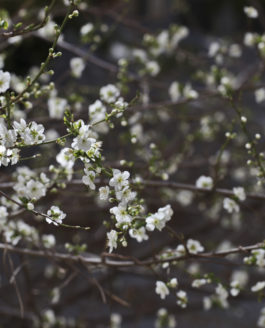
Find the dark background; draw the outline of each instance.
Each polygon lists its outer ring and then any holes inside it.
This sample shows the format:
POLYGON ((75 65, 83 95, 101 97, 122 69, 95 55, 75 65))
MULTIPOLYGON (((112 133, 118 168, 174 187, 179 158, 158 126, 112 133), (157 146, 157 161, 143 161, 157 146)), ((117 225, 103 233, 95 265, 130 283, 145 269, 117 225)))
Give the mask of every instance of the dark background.
MULTIPOLYGON (((43 273, 49 262, 45 260, 27 259, 15 255, 13 259, 16 266, 26 260, 28 269, 18 279, 27 312, 37 312, 48 307, 52 308, 58 316, 74 317, 80 323, 75 327, 108 327, 110 313, 117 312, 123 316, 123 327, 154 328, 155 313, 161 307, 166 307, 170 313, 175 315, 178 322, 178 327, 184 328, 199 327, 231 328, 238 324, 243 328, 254 327, 262 304, 257 302, 256 297, 247 293, 231 301, 231 309, 226 311, 217 308, 205 313, 202 309, 202 296, 209 295, 212 290, 198 291, 190 290, 190 283, 185 266, 176 269, 176 275, 181 282, 181 287, 188 292, 191 303, 185 311, 176 306, 175 298, 171 295, 165 302, 161 302, 158 296, 154 294, 155 278, 151 273, 124 269, 94 270, 92 275, 109 291, 114 290, 116 294, 125 299, 132 305, 128 308, 121 305, 110 297, 106 305, 102 304, 98 291, 90 281, 81 275, 63 291, 60 304, 50 305, 47 291, 60 284, 71 272, 72 268, 64 264, 55 264, 55 273, 49 280, 43 273), (33 296, 27 291, 31 288, 33 296)), ((209 43, 216 38, 225 38, 230 41, 241 43, 244 31, 252 31, 262 32, 264 27, 263 15, 258 22, 247 20, 242 9, 244 5, 254 4, 265 8, 264 1, 218 0, 136 0, 127 2, 102 0, 88 2, 88 10, 80 13, 80 17, 66 27, 64 34, 66 40, 86 52, 91 52, 89 44, 80 44, 78 37, 79 27, 92 20, 95 24, 104 23, 116 26, 92 54, 114 64, 114 60, 110 54, 110 47, 115 40, 130 46, 140 46, 143 33, 148 31, 155 33, 173 23, 187 25, 191 34, 182 46, 195 55, 205 59, 209 43), (121 22, 115 25, 121 10, 125 13, 121 22)), ((79 233, 75 235, 67 231, 55 231, 58 245, 75 240, 87 243, 89 252, 100 252, 104 250, 105 231, 101 222, 108 217, 108 209, 103 209, 99 214, 93 195, 84 192, 84 196, 76 197, 77 194, 83 195, 78 187, 73 186, 66 189, 61 201, 65 211, 70 213, 75 223, 81 225, 89 220, 93 233, 79 233)), ((184 209, 175 202, 172 206, 176 215, 172 227, 187 236, 191 235, 209 245, 217 244, 227 237, 234 240, 236 244, 245 241, 251 243, 263 238, 261 216, 256 222, 255 230, 251 221, 244 222, 241 232, 235 233, 232 229, 228 231, 213 224, 196 227, 197 221, 204 219, 203 213, 196 208, 184 209)), ((50 44, 33 35, 16 47, 9 46, 4 50, 7 56, 5 69, 25 77, 31 65, 38 65, 45 57, 50 44)), ((31 320, 20 318, 15 290, 8 283, 9 270, 2 261, 1 268, 2 285, 0 291, 0 327, 33 327, 31 320)), ((87 105, 96 99, 99 87, 115 80, 115 74, 89 63, 79 85, 87 105)), ((176 243, 171 237, 154 233, 151 244, 137 244, 132 241, 124 254, 146 257, 166 245, 173 247, 176 243)), ((27 8, 27 22, 35 21, 39 7, 47 4, 47 1, 29 1, 1 0, 0 7, 7 9, 12 17, 16 17, 19 8, 27 8)), ((69 60, 74 55, 63 50, 63 57, 52 65, 55 71, 54 79, 62 96, 66 96, 71 92, 75 93, 77 86, 62 78, 69 60)), ((183 79, 190 75, 197 64, 187 62, 171 70, 171 60, 157 80, 163 84, 173 80, 176 74, 183 79)), ((118 150, 110 138, 104 141, 105 152, 111 162, 131 154, 132 149, 128 149, 125 142, 118 150)), ((204 263, 204 272, 213 272, 227 280, 235 267, 231 262, 223 263, 218 261, 213 264, 204 263)), ((151 190, 146 197, 151 211, 164 204, 161 190, 151 190)), ((198 175, 203 174, 206 163, 197 168, 186 169, 179 178, 193 183, 198 175)), ((43 160, 25 163, 31 167, 54 163, 51 155, 56 153, 54 148, 53 153, 47 150, 47 163, 43 160)), ((54 20, 60 24, 65 10, 59 1, 54 9, 54 20)), ((176 125, 174 120, 169 128, 159 127, 166 140, 171 138, 176 125)), ((167 89, 162 87, 155 91, 154 99, 158 101, 167 97, 167 89)), ((44 103, 39 105, 37 116, 41 118, 47 116, 47 109, 44 103)), ((63 133, 64 129, 59 123, 50 121, 47 128, 56 128, 63 133)), ((62 196, 52 195, 44 200, 50 204, 62 196)), ((53 227, 41 225, 42 231, 55 233, 53 227)), ((254 202, 249 205, 261 212, 264 208, 254 202)), ((197 200, 207 203, 212 200, 199 195, 197 200)), ((2 178, 6 177, 10 170, 1 168, 2 178)), ((207 158, 207 149, 216 148, 216 143, 202 150, 207 158)), ((245 59, 245 63, 256 60, 249 54, 245 59)), ((206 102, 200 105, 208 111, 211 104, 206 102)), ((195 116, 195 125, 197 108, 192 106, 191 111, 195 116)), ((113 139, 119 135, 121 131, 113 131, 113 139)), ((199 153, 203 147, 200 143, 196 149, 199 153)), ((134 85, 131 93, 138 89, 138 85, 134 85)), ((58 246, 57 251, 64 251, 63 246, 58 246)), ((2 45, 6 42, 3 38, 0 42, 2 45)), ((137 168, 133 168, 133 173, 137 173, 137 168)), ((215 103, 216 108, 223 106, 215 103)), ((77 268, 83 272, 83 267, 77 268)))

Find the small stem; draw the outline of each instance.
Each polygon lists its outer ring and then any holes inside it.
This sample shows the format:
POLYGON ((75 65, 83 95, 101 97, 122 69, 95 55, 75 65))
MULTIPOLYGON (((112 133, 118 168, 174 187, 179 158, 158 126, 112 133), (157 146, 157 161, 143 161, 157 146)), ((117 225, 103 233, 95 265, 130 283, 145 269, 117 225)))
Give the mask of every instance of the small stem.
POLYGON ((36 211, 37 210, 30 210, 22 203, 15 200, 11 197, 7 195, 7 194, 0 190, 0 194, 5 198, 22 208, 29 212, 34 213, 35 215, 44 217, 46 220, 47 218, 49 219, 57 226, 61 226, 67 228, 73 229, 77 229, 86 230, 86 231, 90 229, 90 227, 84 227, 76 225, 74 226, 66 224, 60 223, 59 223, 51 217, 48 215, 44 213, 36 211))
MULTIPOLYGON (((49 53, 45 61, 41 66, 40 70, 39 71, 33 80, 28 83, 27 87, 14 98, 11 102, 13 104, 17 103, 24 95, 24 94, 30 90, 30 89, 39 78, 45 71, 50 61, 53 57, 52 51, 51 53, 49 50, 49 53)), ((56 45, 64 27, 67 22, 69 18, 69 14, 70 14, 74 7, 73 3, 68 9, 60 28, 56 33, 56 34, 55 38, 51 47, 54 50, 56 46, 56 45)), ((7 106, 5 106, 1 108, 2 110, 7 108, 7 106)))
POLYGON ((12 37, 18 35, 22 35, 27 33, 36 31, 43 27, 47 22, 48 17, 52 9, 55 4, 56 0, 52 0, 49 6, 45 11, 45 15, 41 22, 32 26, 33 27, 29 28, 31 26, 26 26, 26 27, 20 30, 18 29, 17 31, 15 30, 7 32, 5 32, 1 35, 7 38, 12 37))
POLYGON ((10 94, 11 93, 7 92, 6 97, 6 103, 7 101, 6 110, 6 118, 8 126, 8 129, 11 129, 12 128, 11 121, 11 109, 10 98, 10 94))
POLYGON ((230 101, 231 105, 237 114, 238 117, 240 122, 241 128, 243 132, 247 138, 248 142, 251 144, 252 154, 252 155, 256 161, 256 163, 260 170, 263 180, 265 177, 265 170, 262 164, 256 147, 252 137, 248 130, 247 131, 246 124, 241 120, 242 114, 242 110, 237 106, 236 105, 234 100, 232 99, 230 99, 230 101))

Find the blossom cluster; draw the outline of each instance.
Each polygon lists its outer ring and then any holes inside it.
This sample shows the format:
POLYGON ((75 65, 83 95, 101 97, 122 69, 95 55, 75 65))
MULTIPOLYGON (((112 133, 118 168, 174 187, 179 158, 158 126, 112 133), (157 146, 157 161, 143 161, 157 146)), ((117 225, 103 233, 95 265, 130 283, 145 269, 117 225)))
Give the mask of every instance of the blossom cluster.
MULTIPOLYGON (((193 302, 191 294, 182 281, 189 282, 192 290, 201 288, 203 310, 209 310, 215 306, 226 309, 233 305, 230 300, 244 294, 244 289, 261 298, 265 288, 264 274, 265 260, 264 243, 244 247, 243 237, 252 238, 255 232, 262 239, 262 215, 257 215, 259 208, 254 202, 264 200, 265 156, 262 150, 263 144, 262 121, 253 109, 248 110, 244 102, 248 95, 260 111, 265 100, 265 90, 262 80, 265 52, 265 34, 248 31, 237 42, 207 36, 202 50, 195 54, 185 44, 193 44, 193 31, 185 26, 173 24, 156 32, 144 32, 136 47, 117 42, 105 42, 117 27, 101 22, 101 18, 81 22, 78 32, 82 47, 72 44, 62 30, 66 22, 78 16, 80 10, 84 18, 91 9, 85 1, 63 0, 63 10, 68 9, 61 25, 57 25, 58 17, 51 16, 52 6, 40 11, 38 19, 43 23, 26 26, 14 22, 3 10, 0 19, 0 29, 7 38, 0 56, 0 165, 3 172, 0 190, 0 232, 3 242, 0 247, 27 255, 54 257, 54 263, 42 270, 45 278, 57 283, 61 278, 66 280, 53 287, 49 296, 51 307, 39 312, 35 327, 82 327, 75 319, 59 317, 51 308, 60 302, 63 288, 74 281, 77 274, 84 277, 83 269, 91 271, 91 282, 98 288, 104 302, 111 298, 123 305, 128 303, 101 285, 101 273, 109 279, 110 267, 130 267, 129 271, 117 270, 113 276, 123 273, 153 273, 157 276, 155 285, 151 291, 167 302, 174 293, 175 304, 184 309, 193 302), (17 47, 29 31, 35 37, 52 44, 43 63, 29 68, 26 77, 7 71, 9 50, 17 47), (225 257, 242 264, 243 269, 221 271, 207 262, 225 257), (107 74, 103 84, 96 79, 88 83, 88 72, 92 65, 115 74, 110 82, 107 74), (60 57, 66 49, 72 57, 66 58, 67 68, 61 76, 53 76, 57 66, 50 63, 60 57), (245 53, 258 56, 259 64, 257 69, 249 68, 242 72, 245 61, 245 53), (108 54, 106 60, 98 56, 103 48, 108 54), (181 66, 186 67, 193 74, 181 74, 181 66), (170 76, 166 76, 170 63, 174 63, 170 76), (75 263, 82 264, 82 270, 76 267, 75 263), (74 271, 67 279, 68 269, 74 271), (255 275, 251 276, 250 265, 255 275), (254 229, 249 230, 250 222, 254 229)), ((159 308, 154 327, 177 327, 175 317, 164 308, 159 308)), ((245 20, 255 21, 260 15, 255 7, 244 7, 245 20)), ((110 328, 120 328, 123 322, 120 313, 112 312, 110 316, 110 328)), ((263 306, 257 322, 258 327, 265 327, 265 311, 263 306)), ((27 264, 23 263, 13 272, 10 281, 14 281, 27 264)), ((18 13, 19 18, 27 18, 27 13, 22 8, 18 13)), ((125 23, 144 29, 130 21, 125 23)))

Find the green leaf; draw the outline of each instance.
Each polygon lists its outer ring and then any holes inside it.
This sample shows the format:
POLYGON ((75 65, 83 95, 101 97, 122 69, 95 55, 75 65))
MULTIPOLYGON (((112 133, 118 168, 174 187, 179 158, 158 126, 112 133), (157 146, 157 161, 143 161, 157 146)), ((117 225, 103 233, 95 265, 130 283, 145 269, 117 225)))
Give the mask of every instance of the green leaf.
POLYGON ((14 30, 16 30, 20 28, 23 24, 22 22, 18 22, 14 27, 14 30))
POLYGON ((6 30, 7 28, 8 30, 8 22, 7 21, 2 19, 0 22, 0 28, 2 28, 6 30))

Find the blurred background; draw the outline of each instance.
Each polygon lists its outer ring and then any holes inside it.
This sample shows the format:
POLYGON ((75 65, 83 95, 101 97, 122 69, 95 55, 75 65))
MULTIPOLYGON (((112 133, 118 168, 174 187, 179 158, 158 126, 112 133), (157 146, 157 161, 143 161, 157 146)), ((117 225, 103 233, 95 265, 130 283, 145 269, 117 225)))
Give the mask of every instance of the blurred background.
MULTIPOLYGON (((102 136, 105 157, 110 166, 120 168, 120 159, 135 160, 134 166, 127 165, 132 175, 140 174, 145 179, 161 179, 162 173, 171 171, 169 167, 175 160, 177 168, 170 176, 170 180, 193 184, 198 176, 214 172, 213 160, 224 141, 224 134, 233 122, 234 115, 223 100, 212 96, 198 78, 198 70, 209 71, 213 61, 208 55, 209 44, 217 40, 242 44, 244 33, 248 31, 263 33, 265 26, 264 1, 222 0, 97 0, 85 1, 78 18, 69 23, 63 32, 64 38, 58 48, 64 55, 50 64, 56 73, 51 79, 55 84, 59 96, 67 99, 77 117, 88 120, 87 107, 98 98, 99 87, 116 82, 118 69, 117 60, 129 57, 133 48, 143 48, 142 36, 147 33, 156 34, 174 24, 188 26, 190 34, 173 53, 160 59, 161 71, 157 77, 137 78, 129 83, 128 92, 124 95, 129 102, 139 90, 143 93, 147 85, 150 108, 144 111, 141 101, 127 115, 128 122, 141 121, 143 141, 136 144, 130 143, 134 130, 119 125, 106 136, 102 136), (198 101, 185 103, 178 106, 163 104, 169 101, 168 90, 170 83, 175 80, 186 82, 191 80, 193 87, 204 95, 198 101), (70 75, 69 60, 76 56, 86 58, 86 67, 81 79, 77 80, 70 75), (257 21, 246 20, 243 10, 244 5, 254 5, 259 11, 260 15, 257 21), (80 39, 80 27, 91 22, 96 29, 88 39, 80 39), (201 132, 202 120, 206 117, 214 133, 207 139, 201 132), (152 141, 157 145, 157 152, 150 152, 149 146, 152 141), (140 118, 134 116, 139 111, 140 118)), ((192 260, 177 265, 169 274, 178 277, 181 288, 188 292, 190 303, 186 310, 176 306, 176 298, 172 295, 163 302, 154 292, 156 280, 165 274, 142 268, 129 269, 71 267, 68 263, 32 258, 20 255, 11 255, 15 267, 22 265, 23 269, 17 276, 17 282, 25 309, 25 317, 21 318, 16 289, 9 282, 11 270, 2 252, 0 302, 0 327, 35 327, 32 318, 39 315, 45 309, 52 309, 57 317, 66 317, 58 327, 110 327, 110 315, 118 312, 122 317, 122 327, 154 328, 158 308, 164 307, 173 315, 181 328, 199 327, 231 328, 238 324, 243 328, 255 327, 262 303, 257 302, 256 295, 246 292, 231 300, 229 309, 214 308, 210 311, 204 311, 202 299, 213 292, 213 287, 197 290, 191 289, 191 277, 198 272, 215 274, 228 286, 232 272, 243 267, 241 258, 198 263, 192 260), (104 288, 108 303, 104 305, 98 289, 93 281, 94 277, 104 288), (51 292, 56 286, 61 286, 61 299, 53 303, 51 292), (73 272, 79 273, 72 277, 73 272)), ((217 204, 221 201, 215 195, 185 194, 163 187, 136 190, 145 199, 150 213, 170 202, 175 214, 169 227, 186 238, 192 237, 201 241, 208 250, 229 245, 251 244, 263 240, 264 208, 263 202, 252 200, 245 205, 242 217, 228 217, 217 204)), ((25 220, 45 233, 55 233, 57 242, 56 251, 65 252, 65 242, 75 245, 86 245, 85 252, 99 254, 105 251, 106 229, 102 222, 109 220, 109 207, 99 202, 97 197, 82 185, 70 183, 63 191, 51 193, 38 205, 44 211, 48 204, 60 203, 64 211, 69 214, 69 223, 91 226, 91 232, 59 230, 42 222, 34 222, 24 214, 25 220)), ((10 42, 4 37, 0 37, 0 52, 5 58, 4 70, 17 74, 18 80, 31 73, 45 58, 51 43, 49 37, 34 32, 10 42)), ((237 184, 247 186, 250 190, 255 185, 253 176, 245 168, 246 155, 241 146, 245 143, 243 135, 242 140, 229 146, 227 150, 228 160, 223 162, 221 187, 231 188, 237 184)), ((0 16, 7 15, 12 22, 24 21, 31 24, 41 17, 40 9, 47 5, 47 1, 27 0, 0 0, 0 16)), ((119 250, 121 254, 145 258, 149 257, 167 247, 176 247, 178 242, 171 233, 153 233, 148 242, 139 244, 131 239, 127 248, 119 250)), ((47 130, 57 130, 61 136, 66 131, 62 122, 48 117, 46 97, 33 100, 33 110, 28 110, 28 117, 44 125, 47 130)), ((26 161, 22 164, 41 170, 51 164, 56 164, 55 157, 61 146, 42 148, 42 157, 26 161)), ((228 69, 237 75, 249 65, 256 69, 260 59, 252 49, 245 49, 243 56, 236 62, 228 62, 228 69)), ((253 102, 253 95, 250 91, 245 97, 246 111, 252 118, 251 127, 264 133, 264 114, 253 102)), ((52 12, 53 22, 61 23, 66 9, 62 2, 58 0, 52 12)), ((14 168, 1 168, 1 181, 7 181, 14 168)), ((264 271, 249 270, 255 280, 264 278, 264 271)), ((137 66, 130 67, 133 74, 137 74, 137 66)), ((32 155, 35 151, 25 151, 25 157, 32 155)))

